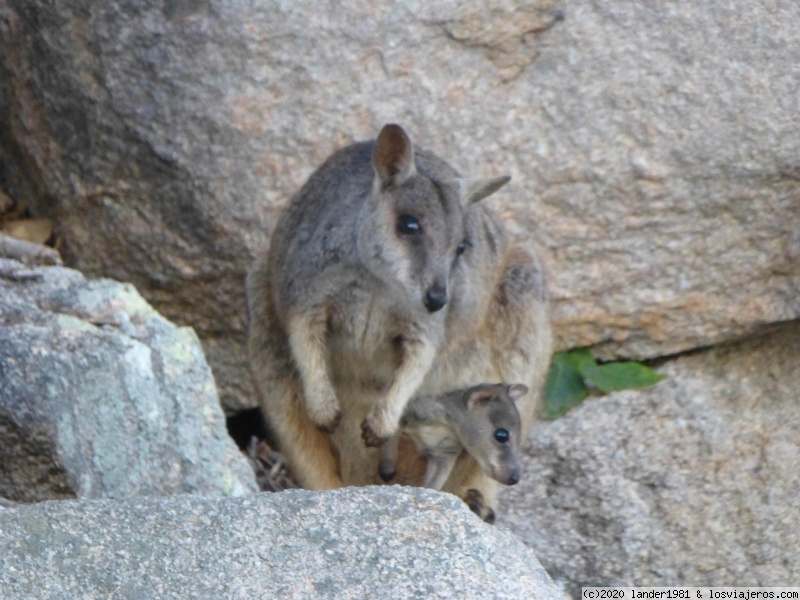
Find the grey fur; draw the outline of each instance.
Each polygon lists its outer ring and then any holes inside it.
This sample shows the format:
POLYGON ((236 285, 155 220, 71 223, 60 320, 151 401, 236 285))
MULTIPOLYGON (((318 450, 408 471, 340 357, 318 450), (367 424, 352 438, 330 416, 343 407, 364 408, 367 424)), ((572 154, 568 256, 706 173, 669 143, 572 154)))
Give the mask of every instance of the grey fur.
MULTIPOLYGON (((425 395, 417 396, 409 402, 402 420, 402 431, 410 437, 418 450, 428 460, 424 483, 425 487, 440 490, 450 475, 459 456, 465 451, 476 460, 484 472, 498 482, 508 485, 518 483, 520 476, 520 459, 519 455, 521 427, 520 414, 515 401, 529 391, 525 384, 481 384, 467 389, 448 392, 437 396, 425 395), (508 434, 507 442, 501 442, 494 438, 499 429, 508 434)), ((381 478, 389 482, 395 475, 399 433, 382 446, 379 470, 381 478)))
POLYGON ((458 271, 465 238, 464 206, 497 190, 508 178, 463 181, 454 169, 433 154, 412 146, 407 134, 397 125, 385 125, 376 141, 355 144, 336 152, 316 171, 292 199, 277 225, 268 255, 257 262, 248 277, 251 364, 262 398, 262 406, 299 481, 311 489, 340 486, 343 478, 352 484, 365 475, 349 473, 343 463, 362 464, 361 451, 352 447, 359 423, 361 436, 368 446, 378 446, 396 432, 405 406, 430 369, 444 340, 452 298, 451 279, 458 271), (409 214, 417 223, 409 234, 401 225, 409 214), (334 437, 320 437, 313 425, 328 433, 338 430, 334 437), (336 446, 339 464, 328 447, 336 446))

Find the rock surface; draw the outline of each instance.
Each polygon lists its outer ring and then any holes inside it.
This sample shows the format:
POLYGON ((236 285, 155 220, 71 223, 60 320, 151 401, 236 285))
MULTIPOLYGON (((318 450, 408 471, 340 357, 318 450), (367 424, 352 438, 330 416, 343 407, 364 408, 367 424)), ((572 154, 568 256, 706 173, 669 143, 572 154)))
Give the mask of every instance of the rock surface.
POLYGON ((624 392, 589 400, 556 422, 535 426, 522 481, 507 492, 499 520, 531 546, 553 579, 577 595, 581 585, 628 586, 780 586, 792 585, 800 571, 800 439, 797 434, 800 429, 800 323, 792 323, 763 338, 683 357, 662 367, 668 377, 646 393, 624 392))
POLYGON ((58 267, 26 268, 18 262, 0 259, 0 497, 27 502, 63 497, 98 498, 187 493, 206 494, 240 494, 256 490, 253 472, 228 436, 213 379, 196 335, 190 328, 175 326, 156 313, 130 285, 104 280, 89 280, 76 271, 58 267))
POLYGON ((189 497, 82 502, 52 502, 0 511, 0 586, 4 598, 190 598, 433 598, 558 599, 564 597, 538 563, 534 554, 512 535, 481 523, 457 498, 428 490, 395 487, 348 489, 319 493, 299 491, 221 499, 189 497))
POLYGON ((713 344, 800 316, 800 139, 796 66, 800 61, 800 3, 754 3, 749 1, 652 3, 536 0, 466 3, 444 0, 395 3, 351 0, 343 5, 176 0, 110 3, 70 0, 53 5, 39 0, 0 0, 0 167, 15 194, 59 222, 69 262, 84 271, 132 282, 169 318, 198 329, 229 408, 253 404, 243 352, 245 322, 243 276, 255 253, 264 248, 279 208, 330 152, 351 140, 373 137, 385 121, 401 122, 416 140, 470 174, 512 173, 515 181, 491 202, 543 245, 551 268, 555 328, 563 346, 597 345, 604 356, 653 357, 713 344))

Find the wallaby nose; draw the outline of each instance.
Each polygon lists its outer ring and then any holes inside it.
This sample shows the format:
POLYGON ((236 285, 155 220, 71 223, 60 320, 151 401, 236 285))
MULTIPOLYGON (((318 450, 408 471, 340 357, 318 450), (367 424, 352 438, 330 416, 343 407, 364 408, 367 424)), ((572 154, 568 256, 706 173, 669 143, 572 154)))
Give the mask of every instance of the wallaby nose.
POLYGON ((514 485, 518 483, 520 479, 520 474, 519 470, 515 469, 509 476, 507 481, 507 485, 514 485))
POLYGON ((448 297, 446 291, 440 288, 430 288, 427 292, 424 298, 424 304, 429 312, 436 312, 445 306, 448 301, 448 297))

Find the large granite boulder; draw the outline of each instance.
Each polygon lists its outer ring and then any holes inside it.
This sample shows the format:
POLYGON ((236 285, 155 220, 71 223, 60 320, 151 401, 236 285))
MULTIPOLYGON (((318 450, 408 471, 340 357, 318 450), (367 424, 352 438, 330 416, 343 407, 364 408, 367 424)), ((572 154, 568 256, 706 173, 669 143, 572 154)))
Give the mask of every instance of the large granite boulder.
POLYGON ((301 491, 254 495, 241 498, 139 498, 122 501, 52 502, 0 511, 0 588, 5 599, 26 598, 178 598, 216 599, 221 598, 432 598, 557 600, 564 597, 538 563, 533 552, 512 535, 482 523, 457 498, 428 490, 392 488, 355 488, 319 493, 301 491))
POLYGON ((245 323, 243 276, 255 253, 265 247, 278 211, 306 177, 331 151, 353 140, 373 137, 385 121, 402 122, 417 142, 446 157, 467 174, 513 173, 513 183, 490 201, 524 233, 540 241, 551 269, 555 330, 563 346, 596 345, 604 356, 654 357, 717 343, 800 315, 800 125, 796 109, 800 55, 800 3, 704 2, 651 3, 536 0, 466 3, 447 0, 396 3, 352 0, 343 4, 174 0, 104 3, 86 1, 0 0, 0 176, 14 196, 57 220, 69 263, 87 272, 131 282, 169 318, 196 327, 217 374, 224 404, 231 408, 253 404, 243 347, 245 323))
POLYGON ((227 434, 213 378, 196 335, 190 328, 174 326, 148 305, 132 286, 108 280, 89 280, 75 270, 58 267, 27 268, 18 262, 0 259, 0 497, 25 502, 67 497, 92 498, 117 498, 135 495, 199 494, 236 495, 256 490, 254 473, 227 434))
POLYGON ((800 395, 800 323, 791 323, 762 338, 681 357, 660 369, 668 377, 647 392, 621 392, 590 400, 555 422, 535 425, 522 481, 506 494, 499 520, 532 547, 552 577, 579 597, 580 585, 631 586, 790 586, 800 572, 800 395))

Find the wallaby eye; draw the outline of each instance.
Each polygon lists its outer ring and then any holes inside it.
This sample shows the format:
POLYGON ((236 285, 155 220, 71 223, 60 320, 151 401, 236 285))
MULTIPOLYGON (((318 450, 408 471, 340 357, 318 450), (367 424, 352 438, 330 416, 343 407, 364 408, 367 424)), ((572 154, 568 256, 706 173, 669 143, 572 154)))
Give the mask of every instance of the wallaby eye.
POLYGON ((465 240, 458 244, 456 254, 457 256, 461 256, 466 250, 468 246, 472 246, 472 244, 469 240, 465 240))
POLYGON ((410 215, 400 215, 397 220, 397 229, 398 233, 407 235, 417 233, 421 231, 421 226, 417 218, 410 215))
POLYGON ((509 441, 510 437, 509 431, 503 428, 499 428, 494 431, 494 438, 497 442, 502 443, 506 443, 509 441))

